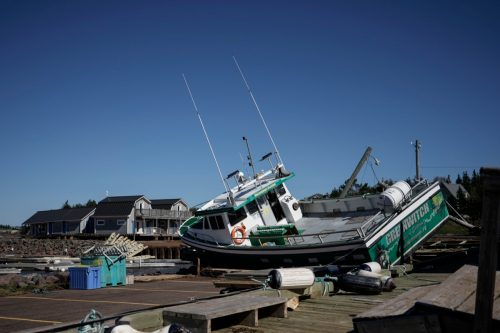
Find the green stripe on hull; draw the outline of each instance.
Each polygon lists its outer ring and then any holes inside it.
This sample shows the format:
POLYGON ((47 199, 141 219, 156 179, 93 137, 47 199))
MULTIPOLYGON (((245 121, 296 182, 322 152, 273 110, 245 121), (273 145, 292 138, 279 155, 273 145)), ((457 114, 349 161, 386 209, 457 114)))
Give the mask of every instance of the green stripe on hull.
POLYGON ((448 216, 448 212, 445 201, 441 192, 438 192, 431 198, 426 201, 385 234, 382 238, 369 249, 369 254, 372 260, 379 262, 384 267, 397 261, 401 256, 401 228, 403 232, 404 250, 406 252, 420 242, 448 216))
POLYGON ((197 216, 193 216, 187 220, 180 226, 179 231, 180 236, 184 236, 184 235, 187 231, 190 228, 195 224, 199 222, 204 217, 197 216))

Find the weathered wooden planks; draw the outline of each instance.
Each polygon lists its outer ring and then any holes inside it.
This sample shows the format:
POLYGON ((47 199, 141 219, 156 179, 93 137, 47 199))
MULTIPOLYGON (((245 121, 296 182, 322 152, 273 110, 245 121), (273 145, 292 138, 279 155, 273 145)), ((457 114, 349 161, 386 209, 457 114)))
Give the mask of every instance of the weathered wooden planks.
POLYGON ((164 322, 173 322, 182 324, 194 332, 202 332, 207 333, 212 331, 212 320, 232 316, 238 315, 238 324, 249 326, 258 326, 259 310, 266 308, 269 315, 282 318, 287 318, 287 310, 286 306, 287 298, 281 297, 273 297, 245 294, 230 296, 171 307, 164 309, 163 314, 164 322))
MULTIPOLYGON (((439 285, 415 288, 367 311, 356 317, 353 321, 358 332, 399 332, 392 328, 407 326, 410 331, 404 330, 408 333, 413 332, 431 333, 438 332, 470 332, 472 328, 472 319, 474 314, 476 294, 477 267, 465 265, 439 285)), ((495 321, 492 326, 497 330, 500 326, 500 272, 496 272, 498 282, 494 292, 495 305, 493 317, 495 321)))
MULTIPOLYGON (((478 269, 476 266, 465 265, 437 287, 419 299, 416 303, 417 307, 428 306, 432 306, 473 315, 475 310, 476 288, 478 269)), ((496 300, 494 306, 493 319, 500 321, 500 272, 496 271, 496 280, 498 281, 495 286, 493 298, 496 300)))

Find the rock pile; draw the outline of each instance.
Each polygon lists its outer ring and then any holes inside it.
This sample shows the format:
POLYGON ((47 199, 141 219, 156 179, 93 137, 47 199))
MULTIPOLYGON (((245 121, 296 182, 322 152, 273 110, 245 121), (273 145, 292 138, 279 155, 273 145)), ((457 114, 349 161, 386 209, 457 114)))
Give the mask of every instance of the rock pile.
POLYGON ((0 294, 9 294, 17 292, 24 292, 29 291, 42 293, 53 289, 64 288, 68 288, 69 274, 68 272, 57 272, 55 273, 45 274, 35 273, 27 275, 13 274, 0 275, 0 294))
POLYGON ((56 256, 60 256, 81 257, 82 252, 97 244, 102 244, 104 241, 96 240, 61 239, 37 239, 23 238, 19 236, 8 236, 2 235, 0 238, 0 253, 3 255, 11 255, 25 257, 56 256))

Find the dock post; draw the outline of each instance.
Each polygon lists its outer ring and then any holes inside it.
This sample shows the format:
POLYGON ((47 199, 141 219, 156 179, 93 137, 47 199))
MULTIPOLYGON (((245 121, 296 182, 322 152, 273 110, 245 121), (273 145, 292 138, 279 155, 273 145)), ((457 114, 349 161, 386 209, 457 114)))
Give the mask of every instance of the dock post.
POLYGON ((500 228, 500 169, 496 168, 481 168, 480 175, 483 188, 483 201, 481 223, 481 234, 479 256, 479 263, 477 281, 475 310, 474 329, 474 333, 487 333, 492 332, 492 317, 498 249, 497 245, 500 228))

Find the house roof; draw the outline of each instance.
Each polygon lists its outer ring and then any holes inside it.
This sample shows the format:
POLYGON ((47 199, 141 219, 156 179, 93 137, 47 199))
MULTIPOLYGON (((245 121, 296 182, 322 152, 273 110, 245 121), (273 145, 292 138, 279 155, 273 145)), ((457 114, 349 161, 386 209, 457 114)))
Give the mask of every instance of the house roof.
POLYGON ((462 186, 464 185, 453 183, 441 182, 440 185, 441 186, 445 189, 445 191, 455 199, 457 199, 459 191, 463 191, 461 192, 466 196, 468 196, 469 195, 467 190, 462 186))
POLYGON ((187 208, 187 205, 183 200, 179 198, 174 198, 176 199, 153 199, 151 200, 151 204, 153 209, 171 209, 171 207, 179 202, 182 202, 187 208))
POLYGON ((136 195, 132 196, 119 196, 107 197, 100 201, 99 204, 102 203, 119 203, 117 202, 130 203, 130 202, 134 203, 139 199, 143 197, 143 195, 136 195))
POLYGON ((81 208, 73 208, 53 210, 41 211, 37 212, 22 224, 26 224, 47 223, 50 222, 60 222, 67 221, 65 222, 76 221, 80 221, 89 215, 93 213, 96 207, 85 207, 81 208))
POLYGON ((107 197, 99 202, 97 206, 96 210, 94 214, 95 217, 114 216, 128 216, 131 212, 134 205, 136 201, 145 197, 141 195, 136 195, 134 196, 123 196, 107 197))

